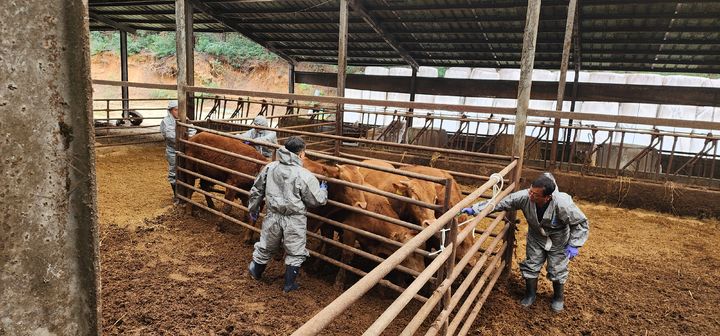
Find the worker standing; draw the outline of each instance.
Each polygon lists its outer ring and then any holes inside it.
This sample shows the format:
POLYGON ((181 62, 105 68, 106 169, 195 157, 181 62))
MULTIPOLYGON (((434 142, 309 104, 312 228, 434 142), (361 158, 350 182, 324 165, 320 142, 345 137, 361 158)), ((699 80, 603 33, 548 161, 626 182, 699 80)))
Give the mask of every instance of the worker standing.
MULTIPOLYGON (((277 135, 275 131, 252 128, 247 131, 236 136, 241 139, 249 139, 276 144, 277 144, 277 135)), ((251 125, 265 127, 269 127, 268 119, 261 115, 257 115, 254 119, 251 125)), ((257 151, 261 154, 268 159, 272 157, 272 151, 271 149, 261 145, 254 145, 257 151)), ((246 144, 253 145, 253 144, 248 141, 245 141, 246 144)))
POLYGON ((260 240, 255 244, 252 260, 248 267, 249 273, 254 279, 259 280, 266 266, 272 255, 282 244, 286 252, 285 265, 285 283, 283 291, 288 292, 298 288, 296 281, 301 265, 309 254, 306 248, 307 226, 306 207, 316 207, 327 203, 327 185, 325 181, 319 183, 316 177, 302 166, 302 160, 305 155, 305 143, 301 138, 293 136, 288 139, 284 146, 277 150, 278 160, 266 165, 259 173, 250 192, 248 207, 251 220, 256 221, 264 198, 266 202, 266 215, 261 228, 260 240))
MULTIPOLYGON (((178 100, 170 100, 167 107, 168 113, 163 119, 160 124, 160 132, 165 140, 166 148, 166 159, 168 163, 168 174, 167 179, 173 191, 173 200, 176 204, 178 202, 176 188, 176 121, 178 118, 178 100)), ((196 134, 196 130, 190 127, 187 132, 189 137, 191 137, 196 134)))
MULTIPOLYGON (((520 269, 526 283, 526 291, 521 303, 524 307, 529 307, 535 302, 539 272, 546 261, 547 277, 552 281, 554 294, 551 305, 552 311, 559 312, 564 309, 564 285, 568 278, 568 261, 579 255, 579 250, 589 237, 589 224, 586 217, 573 201, 570 195, 558 191, 554 177, 549 173, 544 173, 533 181, 530 188, 512 193, 506 197, 495 206, 491 212, 517 210, 521 209, 529 225, 526 241, 526 259, 520 263, 520 269)), ((471 207, 463 209, 462 212, 471 215, 476 215, 491 203, 484 201, 475 204, 471 207)))

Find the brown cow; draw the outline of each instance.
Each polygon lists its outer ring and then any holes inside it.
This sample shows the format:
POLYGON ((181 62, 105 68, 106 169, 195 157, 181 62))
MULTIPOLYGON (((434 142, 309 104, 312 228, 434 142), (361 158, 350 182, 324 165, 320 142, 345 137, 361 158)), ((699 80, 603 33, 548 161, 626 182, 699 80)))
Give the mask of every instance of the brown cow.
MULTIPOLYGON (((330 166, 305 158, 303 161, 303 166, 313 173, 360 185, 364 185, 364 180, 357 167, 346 165, 340 165, 330 166)), ((365 195, 361 190, 331 182, 328 185, 328 196, 330 200, 364 209, 368 206, 365 195)), ((348 212, 329 204, 313 209, 313 213, 326 218, 331 218, 338 221, 342 221, 348 212)), ((336 229, 330 225, 324 225, 324 222, 312 218, 308 218, 307 223, 308 232, 316 232, 319 228, 323 236, 332 240, 336 229)), ((327 255, 327 245, 321 240, 318 253, 327 255)), ((319 259, 315 265, 316 269, 320 267, 319 259)))
MULTIPOLYGON (((403 176, 365 168, 359 168, 365 178, 365 183, 378 189, 388 192, 394 193, 431 204, 436 204, 436 193, 432 182, 408 178, 403 176)), ((389 201, 396 213, 400 215, 400 218, 413 221, 419 225, 424 227, 429 225, 435 218, 434 210, 419 206, 410 204, 397 200, 391 199, 389 201)), ((364 163, 385 167, 392 168, 392 165, 386 162, 378 160, 365 160, 364 163)))
MULTIPOLYGON (((357 166, 339 165, 330 166, 305 158, 302 165, 311 172, 317 174, 344 181, 362 185, 364 184, 364 180, 357 166)), ((364 209, 367 204, 364 193, 360 190, 351 187, 345 186, 330 182, 328 185, 328 197, 332 200, 353 206, 356 206, 364 209)))
MULTIPOLYGON (((399 169, 406 171, 413 172, 425 175, 449 179, 451 184, 449 208, 451 208, 461 201, 463 197, 459 186, 451 174, 443 170, 425 166, 406 166, 399 169)), ((473 234, 471 232, 466 238, 458 247, 457 255, 458 259, 461 259, 475 242, 473 234)), ((443 205, 445 198, 445 186, 438 184, 434 184, 436 192, 438 205, 443 205)), ((457 217, 458 223, 462 223, 471 218, 465 214, 464 214, 457 217)), ((473 267, 478 258, 474 256, 470 261, 469 265, 473 267)), ((441 209, 435 213, 438 218, 443 214, 441 209)), ((463 227, 458 230, 462 231, 463 227)))
MULTIPOLYGON (((371 164, 380 167, 388 168, 393 169, 395 168, 392 164, 386 161, 380 160, 371 159, 363 161, 363 163, 371 164)), ((359 169, 363 177, 367 178, 368 175, 373 173, 377 171, 377 170, 372 169, 363 167, 359 167, 359 169)))
MULTIPOLYGON (((260 164, 196 146, 188 145, 186 151, 187 156, 202 160, 236 171, 255 177, 266 163, 260 164)), ((204 145, 249 157, 266 162, 266 159, 251 146, 244 144, 242 140, 227 137, 206 132, 202 132, 192 137, 189 142, 204 145)), ((253 186, 254 179, 234 174, 188 159, 187 164, 188 169, 203 175, 223 182, 241 189, 248 190, 253 186)), ((237 192, 231 188, 225 188, 225 200, 233 201, 238 197, 237 192)), ((200 183, 201 189, 208 192, 212 191, 213 183, 201 178, 200 183)), ((189 174, 184 174, 188 184, 194 185, 197 178, 189 174)), ((206 203, 211 208, 215 208, 211 197, 206 195, 206 203)), ((187 199, 192 197, 193 190, 184 188, 187 199)), ((231 205, 225 204, 222 210, 225 214, 230 212, 231 205)), ((246 203, 247 196, 241 194, 240 198, 246 203)))
MULTIPOLYGON (((360 229, 403 243, 405 243, 414 237, 416 233, 410 229, 362 214, 353 212, 345 219, 345 224, 360 229)), ((374 239, 357 234, 349 230, 344 230, 342 237, 342 241, 345 245, 354 246, 356 241, 360 244, 361 248, 375 255, 387 257, 397 250, 396 246, 380 242, 374 239)), ((366 192, 367 206, 368 211, 397 219, 399 218, 398 214, 394 211, 389 201, 386 197, 366 192)), ((425 265, 423 256, 413 253, 400 264, 415 271, 421 272, 425 269, 425 265)), ((336 277, 335 285, 339 287, 343 287, 345 282, 345 270, 341 268, 336 277)), ((353 253, 343 249, 341 260, 344 264, 349 264, 352 258, 353 253)))
MULTIPOLYGON (((459 186, 451 174, 443 170, 425 166, 405 166, 398 169, 425 175, 449 179, 451 184, 449 207, 452 207, 463 199, 463 197, 459 186)), ((445 190, 444 185, 433 183, 437 194, 437 204, 442 205, 445 201, 445 190)), ((436 210, 436 216, 439 217, 443 214, 442 210, 436 210)))

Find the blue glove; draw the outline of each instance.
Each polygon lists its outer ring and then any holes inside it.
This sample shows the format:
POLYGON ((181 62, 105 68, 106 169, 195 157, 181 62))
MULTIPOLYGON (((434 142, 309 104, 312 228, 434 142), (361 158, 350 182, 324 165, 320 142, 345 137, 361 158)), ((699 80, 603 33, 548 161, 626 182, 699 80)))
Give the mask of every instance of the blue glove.
POLYGON ((322 190, 327 190, 328 186, 327 187, 327 182, 325 181, 321 181, 319 187, 322 190))
POLYGON ((254 213, 253 212, 249 213, 249 216, 252 222, 256 222, 258 218, 258 213, 254 213))
POLYGON ((461 210, 461 213, 465 213, 469 215, 474 216, 476 215, 481 211, 486 208, 490 201, 486 200, 481 202, 480 202, 471 207, 465 208, 461 210))
POLYGON ((471 207, 467 207, 462 209, 460 214, 467 214, 472 216, 476 215, 476 214, 475 210, 471 207))
POLYGON ((571 260, 575 257, 579 255, 579 248, 571 245, 567 245, 565 249, 565 252, 569 259, 571 260))

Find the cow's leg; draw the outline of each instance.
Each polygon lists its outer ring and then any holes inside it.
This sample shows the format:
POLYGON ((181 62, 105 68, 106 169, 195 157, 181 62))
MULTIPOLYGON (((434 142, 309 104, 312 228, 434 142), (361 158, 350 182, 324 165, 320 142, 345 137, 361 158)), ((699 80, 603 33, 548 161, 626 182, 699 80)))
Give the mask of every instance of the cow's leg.
MULTIPOLYGON (((237 193, 234 189, 230 188, 228 188, 225 193, 225 197, 224 197, 227 201, 234 202, 237 197, 237 193)), ((228 204, 225 202, 223 202, 222 212, 229 215, 230 214, 232 209, 232 205, 228 204)))
MULTIPOLYGON (((308 233, 313 232, 311 233, 316 233, 320 229, 321 229, 324 223, 319 220, 309 217, 307 217, 307 229, 308 233)), ((321 271, 323 263, 319 258, 316 258, 310 266, 316 273, 321 271)), ((325 244, 321 239, 317 246, 317 252, 322 255, 326 255, 325 250, 325 244)))
MULTIPOLYGON (((194 192, 193 188, 181 187, 179 188, 178 189, 178 195, 191 199, 194 192)), ((192 176, 187 176, 190 174, 182 174, 182 176, 180 180, 185 183, 192 186, 195 186, 196 178, 192 176)))
MULTIPOLYGON (((259 229, 261 228, 259 220, 253 223, 249 215, 249 211, 246 210, 241 212, 244 214, 241 216, 247 224, 248 223, 259 229)), ((243 234, 243 241, 246 243, 254 243, 254 231, 247 229, 243 234)), ((236 197, 240 200, 240 204, 244 206, 249 206, 249 196, 243 193, 235 192, 236 197)), ((276 258, 277 261, 277 255, 276 258)))
MULTIPOLYGON (((338 274, 337 274, 335 282, 335 287, 340 290, 344 290, 345 283, 346 279, 346 272, 343 268, 339 268, 338 274)), ((355 233, 350 231, 345 231, 342 238, 342 243, 348 246, 354 247, 356 238, 355 233)), ((343 248, 340 260, 343 264, 349 265, 353 257, 353 253, 343 248)))
MULTIPOLYGON (((212 191, 213 183, 203 179, 200 179, 200 188, 204 191, 209 193, 212 191)), ((207 204, 211 209, 215 209, 213 200, 212 199, 209 195, 205 195, 205 199, 207 204)))
MULTIPOLYGON (((331 234, 328 238, 327 230, 329 225, 320 220, 309 217, 307 219, 307 224, 308 232, 312 232, 314 233, 320 231, 321 235, 332 240, 333 238, 331 234)), ((326 205, 315 210, 314 213, 325 218, 329 218, 331 211, 329 212, 330 206, 326 205)), ((327 244, 321 239, 317 247, 317 252, 322 255, 328 256, 327 251, 327 244)), ((322 269, 324 264, 322 260, 316 259, 313 264, 312 267, 316 272, 320 272, 322 269)))

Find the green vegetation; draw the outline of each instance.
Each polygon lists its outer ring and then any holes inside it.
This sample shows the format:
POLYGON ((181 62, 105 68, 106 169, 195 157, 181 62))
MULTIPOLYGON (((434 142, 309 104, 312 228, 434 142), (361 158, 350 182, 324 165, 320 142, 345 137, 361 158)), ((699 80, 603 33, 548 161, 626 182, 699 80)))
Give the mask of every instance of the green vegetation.
POLYGON ((223 58, 230 64, 235 67, 239 67, 244 61, 249 59, 260 60, 276 60, 277 56, 269 52, 261 46, 239 34, 233 33, 220 34, 204 33, 198 33, 196 40, 196 51, 223 58))
POLYGON ((102 32, 92 31, 90 34, 90 45, 91 55, 109 51, 119 54, 119 34, 110 32, 102 32))
MULTIPOLYGON (((196 33, 196 52, 221 58, 234 67, 239 67, 247 60, 273 60, 277 57, 259 45, 236 33, 217 34, 213 33, 196 33)), ((174 55, 176 50, 174 32, 159 32, 138 31, 137 34, 128 35, 128 54, 132 55, 144 52, 149 53, 158 58, 174 55)), ((97 32, 93 31, 90 36, 90 47, 92 55, 102 52, 110 52, 119 54, 119 32, 97 32)))
POLYGON ((150 96, 153 98, 172 99, 176 99, 177 93, 176 91, 166 90, 161 89, 151 90, 150 96))

